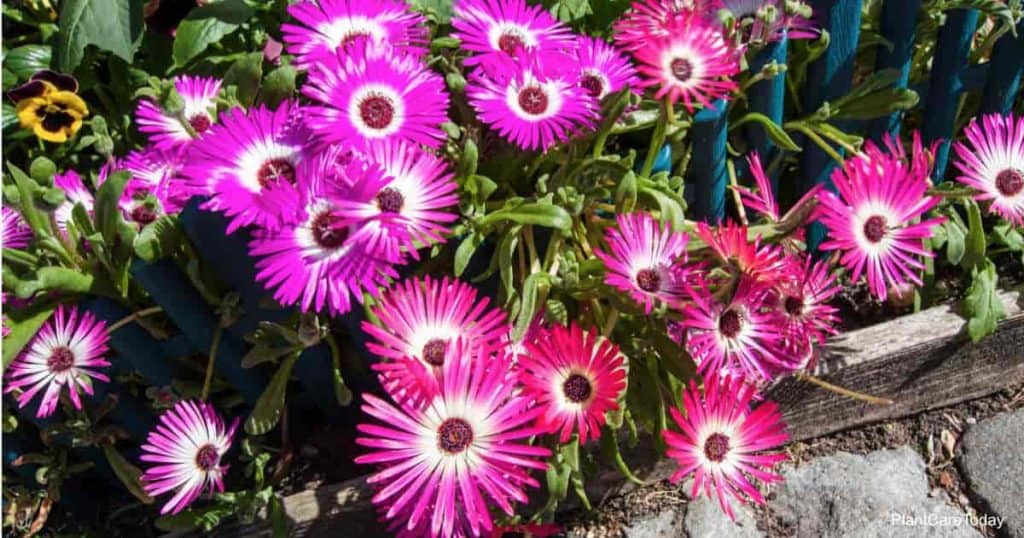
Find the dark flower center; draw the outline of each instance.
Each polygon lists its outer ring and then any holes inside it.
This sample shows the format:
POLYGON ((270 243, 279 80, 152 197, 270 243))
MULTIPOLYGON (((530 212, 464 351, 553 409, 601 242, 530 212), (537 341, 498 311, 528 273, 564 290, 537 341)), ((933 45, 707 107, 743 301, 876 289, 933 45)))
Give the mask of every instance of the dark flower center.
POLYGON ((379 209, 383 212, 397 213, 401 211, 404 203, 404 197, 400 191, 392 187, 385 187, 376 195, 376 201, 379 209))
POLYGON ((53 350, 50 356, 47 360, 47 368, 53 373, 60 373, 68 370, 74 365, 75 359, 74 354, 67 346, 59 346, 53 350))
POLYGON ((338 45, 339 47, 344 48, 348 46, 357 40, 361 38, 369 38, 373 36, 369 31, 357 29, 352 30, 346 35, 342 37, 338 45))
POLYGON ((152 208, 141 202, 132 209, 130 214, 132 221, 144 225, 153 222, 157 217, 156 211, 152 208))
POLYGON ((71 127, 75 120, 73 116, 61 110, 61 111, 46 112, 41 122, 44 129, 50 132, 58 132, 65 128, 71 127))
POLYGON ((802 315, 804 308, 804 302, 802 298, 790 295, 785 297, 784 302, 784 308, 786 312, 792 316, 798 316, 802 315))
POLYGON ((462 452, 467 449, 473 440, 473 430, 467 421, 459 418, 449 418, 442 423, 438 429, 438 444, 441 449, 450 454, 457 454, 462 452))
POLYGON ((201 470, 206 471, 212 470, 214 468, 219 464, 220 456, 217 450, 213 445, 208 444, 201 447, 198 451, 195 458, 196 464, 201 470))
POLYGON ((359 107, 360 116, 365 125, 373 129, 385 129, 392 123, 395 113, 395 108, 391 100, 384 96, 379 94, 371 94, 360 102, 359 107))
POLYGON ((661 275, 655 268, 648 268, 638 271, 635 278, 638 287, 643 291, 651 293, 658 291, 661 285, 661 275))
POLYGON ((863 231, 866 238, 873 243, 878 243, 885 237, 887 230, 887 223, 885 218, 881 216, 875 215, 866 220, 863 226, 863 231))
POLYGON ((685 83, 691 79, 693 72, 693 68, 692 64, 688 59, 682 58, 677 58, 671 62, 670 67, 673 76, 680 82, 685 83))
POLYGON ((518 101, 521 108, 530 115, 539 115, 544 113, 548 107, 548 97, 541 88, 535 86, 531 86, 521 90, 519 94, 518 101))
POLYGON ((590 396, 592 392, 592 387, 590 381, 582 375, 578 374, 571 374, 564 382, 562 387, 565 397, 570 401, 574 403, 580 403, 586 401, 590 396))
POLYGON ((206 114, 195 114, 188 119, 189 124, 194 131, 198 134, 201 134, 208 130, 211 125, 211 120, 206 114))
POLYGON ((292 163, 286 159, 280 158, 266 160, 259 169, 257 173, 257 177, 260 185, 265 188, 274 185, 283 180, 293 184, 295 183, 295 169, 292 163))
POLYGON ((514 33, 508 32, 501 35, 498 42, 499 49, 509 54, 513 54, 518 49, 524 46, 524 42, 520 36, 514 33))
POLYGON ((1016 169, 1010 168, 1000 172, 997 176, 995 182, 996 188, 1003 196, 1010 197, 1014 196, 1024 190, 1024 171, 1016 169))
POLYGON ((338 218, 329 211, 324 211, 315 217, 311 224, 312 235, 315 242, 320 246, 326 249, 336 249, 342 246, 346 241, 348 234, 348 229, 344 226, 337 226, 338 218))
POLYGON ((723 434, 719 433, 714 433, 707 438, 704 444, 704 452, 706 457, 710 460, 716 462, 722 462, 730 449, 729 438, 723 434))
POLYGON ((424 361, 433 366, 441 366, 444 364, 448 342, 444 339, 436 338, 430 340, 424 345, 421 353, 424 361))
POLYGON ((580 81, 580 86, 584 88, 593 98, 598 98, 602 95, 604 88, 604 83, 601 77, 593 74, 585 74, 580 81))
POLYGON ((741 331, 742 322, 740 314, 735 309, 729 309, 721 314, 719 320, 719 330, 725 337, 730 338, 734 337, 741 331))

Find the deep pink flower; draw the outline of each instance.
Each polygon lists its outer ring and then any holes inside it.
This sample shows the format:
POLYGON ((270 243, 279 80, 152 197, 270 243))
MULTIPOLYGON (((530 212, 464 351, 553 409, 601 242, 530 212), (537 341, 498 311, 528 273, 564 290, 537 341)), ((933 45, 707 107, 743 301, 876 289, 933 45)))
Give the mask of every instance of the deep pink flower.
POLYGON ((435 148, 440 146, 445 136, 440 127, 447 119, 449 100, 443 79, 422 63, 417 57, 404 55, 381 43, 359 39, 344 50, 328 56, 310 67, 309 81, 302 89, 303 94, 320 104, 310 108, 310 124, 323 143, 349 144, 353 149, 364 149, 370 141, 389 140, 403 141, 435 148))
POLYGON ((526 351, 518 360, 519 380, 525 392, 542 409, 537 421, 538 427, 549 433, 560 432, 559 441, 567 443, 574 432, 578 433, 580 443, 599 438, 601 426, 606 423, 606 412, 620 409, 617 400, 626 388, 625 358, 617 346, 594 330, 584 331, 574 323, 567 327, 558 325, 542 330, 531 340, 524 343, 526 351))
POLYGON ((783 481, 781 476, 770 471, 775 465, 787 459, 786 454, 779 452, 767 453, 763 452, 778 447, 789 440, 777 405, 773 402, 763 402, 751 411, 750 404, 755 395, 754 387, 740 378, 728 376, 720 377, 716 375, 706 379, 701 391, 691 379, 689 387, 683 394, 683 414, 674 407, 669 411, 680 433, 668 429, 662 433, 668 448, 667 453, 680 466, 670 479, 674 484, 694 473, 694 482, 690 497, 697 498, 703 490, 709 498, 717 498, 720 505, 730 518, 735 519, 730 498, 745 504, 748 500, 765 505, 765 500, 756 486, 757 482, 771 483, 783 481))
POLYGON ((227 427, 212 405, 201 401, 188 400, 178 402, 170 409, 162 414, 155 429, 149 433, 146 443, 142 445, 141 461, 151 464, 145 471, 141 478, 145 492, 154 497, 174 490, 174 494, 161 509, 161 514, 177 514, 193 503, 205 491, 224 492, 223 480, 229 466, 223 463, 222 459, 231 446, 234 434, 239 422, 238 417, 227 427))
POLYGON ((519 51, 532 52, 566 49, 572 47, 573 37, 570 29, 555 19, 541 6, 529 6, 525 0, 459 0, 453 5, 452 36, 460 39, 462 48, 474 54, 464 62, 468 65, 473 65, 497 56, 515 56, 519 51))
POLYGON ((180 212, 189 198, 188 190, 181 173, 185 163, 185 153, 182 149, 174 148, 161 149, 157 147, 151 146, 140 150, 131 151, 120 163, 119 167, 130 172, 133 178, 126 184, 120 203, 127 219, 142 225, 147 224, 161 214, 175 214, 180 212), (159 204, 151 208, 143 203, 148 195, 152 195, 159 204))
MULTIPOLYGON (((745 207, 766 217, 772 222, 776 222, 784 218, 780 211, 771 183, 763 167, 758 152, 753 152, 747 158, 750 171, 755 181, 756 190, 749 187, 737 185, 732 187, 738 192, 745 207)), ((795 203, 790 211, 802 206, 818 196, 820 190, 824 188, 823 184, 816 184, 810 189, 795 203)))
POLYGON ((771 284, 780 279, 788 268, 782 249, 775 245, 763 244, 759 235, 750 241, 748 227, 729 222, 713 228, 702 222, 698 222, 696 232, 699 238, 711 249, 719 264, 737 275, 744 275, 754 280, 771 284))
POLYGON ((52 414, 56 408, 62 387, 66 387, 72 403, 77 410, 82 408, 79 389, 89 395, 93 395, 92 378, 109 383, 109 378, 97 370, 111 365, 102 357, 107 350, 108 336, 105 323, 96 319, 91 313, 80 313, 77 307, 66 307, 62 304, 12 363, 6 373, 5 394, 18 389, 24 390, 18 398, 18 408, 24 408, 42 388, 46 389, 37 412, 37 417, 46 417, 52 414))
POLYGON ((613 47, 602 39, 585 36, 576 36, 575 56, 577 63, 577 84, 586 90, 597 103, 608 94, 617 92, 628 87, 634 87, 638 81, 635 70, 629 60, 613 47))
POLYGON ((3 248, 21 249, 29 245, 33 237, 33 233, 19 212, 5 205, 2 209, 2 237, 0 240, 3 248))
POLYGON ((827 228, 829 238, 820 245, 820 249, 841 251, 840 263, 851 271, 851 279, 856 281, 866 272, 870 290, 877 298, 885 300, 889 286, 902 286, 909 282, 922 285, 917 272, 924 269, 922 257, 935 255, 923 248, 923 239, 933 236, 933 228, 945 221, 942 217, 920 221, 921 216, 940 202, 938 197, 925 195, 930 183, 928 176, 931 167, 925 165, 919 137, 915 136, 915 152, 909 162, 904 158, 902 145, 890 140, 890 153, 885 153, 868 141, 864 155, 848 160, 844 166, 835 170, 831 177, 839 195, 827 192, 819 198, 819 219, 827 228))
POLYGON ((841 289, 837 282, 837 276, 831 272, 831 263, 827 260, 814 261, 810 256, 803 256, 803 262, 790 264, 792 270, 784 277, 780 279, 775 287, 776 305, 784 323, 784 332, 786 340, 790 341, 788 347, 795 349, 803 349, 805 343, 823 344, 826 338, 837 333, 836 325, 839 321, 838 309, 827 304, 841 289))
POLYGON ((382 487, 371 500, 385 510, 384 518, 405 522, 405 528, 421 536, 478 536, 494 527, 489 507, 494 506, 512 516, 515 502, 529 502, 523 488, 540 484, 528 474, 532 470, 544 470, 547 465, 542 459, 550 454, 548 448, 529 446, 529 438, 542 433, 532 425, 539 411, 525 395, 518 394, 513 377, 493 374, 508 368, 499 357, 478 357, 459 342, 449 348, 458 351, 441 367, 438 394, 422 409, 408 407, 398 408, 370 394, 364 394, 363 411, 378 420, 381 424, 359 424, 357 443, 369 449, 369 453, 355 458, 357 463, 380 465, 380 470, 368 479, 368 483, 382 487))
POLYGON ((962 173, 957 179, 961 182, 981 191, 974 199, 981 201, 990 201, 990 212, 997 214, 1018 227, 1024 226, 1024 116, 989 114, 972 120, 965 130, 968 143, 958 142, 954 146, 959 157, 955 164, 962 173))
POLYGON ((65 195, 65 199, 54 211, 54 220, 60 233, 67 235, 67 224, 72 218, 72 213, 74 206, 81 203, 88 213, 92 214, 95 202, 94 195, 85 185, 80 175, 75 170, 68 170, 62 173, 55 174, 53 180, 54 186, 62 190, 65 195))
POLYGON ((184 104, 183 109, 175 113, 166 112, 156 103, 148 99, 139 100, 136 112, 136 120, 139 131, 148 135, 155 146, 161 148, 185 146, 195 138, 204 134, 216 121, 216 99, 221 87, 221 80, 214 78, 183 75, 175 78, 174 85, 184 104))
POLYGON ((635 51, 649 46, 651 40, 670 36, 675 23, 679 19, 684 19, 699 14, 714 14, 717 10, 717 3, 713 0, 638 0, 633 2, 629 10, 613 24, 614 38, 617 45, 626 50, 635 51))
POLYGON ((285 23, 280 26, 289 53, 295 56, 295 65, 304 68, 310 67, 335 55, 338 48, 344 49, 358 39, 369 39, 395 48, 397 54, 419 57, 426 53, 428 31, 424 25, 425 17, 411 11, 406 3, 400 0, 306 0, 288 6, 288 13, 298 21, 299 25, 285 23))

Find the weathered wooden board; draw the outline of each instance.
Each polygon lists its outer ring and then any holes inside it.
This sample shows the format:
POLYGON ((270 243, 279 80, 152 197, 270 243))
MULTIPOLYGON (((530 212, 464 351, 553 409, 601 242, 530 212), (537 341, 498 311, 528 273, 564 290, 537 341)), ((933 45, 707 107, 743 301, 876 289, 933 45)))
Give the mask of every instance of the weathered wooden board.
MULTIPOLYGON (((843 397, 812 384, 789 378, 768 390, 767 398, 780 403, 793 440, 803 440, 882 420, 904 416, 990 394, 1008 386, 1024 382, 1024 315, 1021 292, 1002 292, 1001 299, 1008 315, 994 335, 972 344, 964 331, 966 321, 949 306, 942 306, 844 334, 828 345, 817 374, 821 379, 849 389, 894 400, 893 405, 877 406, 843 397)), ((371 491, 362 480, 358 479, 292 495, 284 499, 284 507, 292 526, 289 536, 389 536, 370 503, 371 491)), ((637 448, 624 450, 624 458, 639 477, 648 481, 667 478, 675 465, 668 461, 654 461, 650 444, 645 440, 637 448)), ((595 502, 633 487, 614 469, 607 469, 587 481, 588 495, 595 502)), ((270 536, 265 526, 246 529, 224 530, 232 535, 270 536)))

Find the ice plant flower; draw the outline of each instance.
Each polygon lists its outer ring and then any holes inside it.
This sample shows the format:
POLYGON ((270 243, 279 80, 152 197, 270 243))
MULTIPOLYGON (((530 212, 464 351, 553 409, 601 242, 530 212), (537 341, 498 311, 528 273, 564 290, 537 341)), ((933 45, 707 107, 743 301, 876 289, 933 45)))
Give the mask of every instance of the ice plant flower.
POLYGON ((363 150, 370 141, 395 140, 437 148, 445 137, 440 125, 447 120, 449 100, 443 79, 422 63, 419 58, 398 53, 385 44, 359 38, 343 51, 327 56, 310 68, 309 81, 302 89, 303 94, 320 104, 310 108, 309 123, 323 143, 341 143, 363 150))
POLYGON ((223 480, 229 466, 223 463, 223 458, 230 448, 239 421, 238 417, 227 427, 212 405, 202 401, 186 400, 177 402, 172 408, 162 414, 155 429, 149 433, 146 442, 141 448, 140 461, 150 464, 141 477, 143 488, 149 495, 156 496, 172 491, 176 492, 161 509, 160 514, 177 514, 189 506, 204 492, 224 492, 223 480))
POLYGON ((288 12, 299 24, 282 24, 281 29, 288 53, 295 55, 295 65, 306 69, 335 54, 339 48, 344 49, 359 39, 367 39, 393 47, 396 54, 419 57, 426 53, 427 30, 424 17, 411 11, 406 3, 399 0, 305 0, 289 5, 288 12))
POLYGON ((777 281, 788 267, 781 247, 768 244, 762 244, 760 236, 750 241, 747 227, 729 222, 714 228, 700 221, 697 225, 696 234, 711 250, 720 264, 737 275, 744 275, 754 280, 771 283, 777 281))
POLYGON ((427 276, 423 279, 415 278, 399 282, 390 290, 384 293, 372 311, 379 320, 379 325, 363 321, 362 328, 372 340, 367 343, 367 349, 384 360, 371 366, 380 376, 382 385, 398 403, 415 405, 429 401, 437 389, 436 379, 443 365, 448 362, 451 343, 461 339, 472 349, 495 349, 502 345, 509 332, 505 311, 491 306, 487 297, 479 297, 476 290, 468 284, 447 278, 439 280, 427 276))
MULTIPOLYGON (((380 465, 380 470, 368 478, 367 482, 380 488, 371 500, 386 511, 383 516, 388 520, 405 522, 405 529, 433 537, 461 535, 478 536, 494 527, 489 508, 494 505, 509 515, 513 515, 513 503, 529 501, 523 489, 539 485, 528 472, 547 468, 543 458, 550 454, 548 448, 529 446, 529 438, 541 432, 532 425, 540 409, 530 406, 529 398, 517 392, 513 377, 493 374, 508 366, 494 363, 499 357, 481 359, 469 353, 458 353, 441 368, 438 394, 423 408, 396 407, 370 394, 364 394, 363 411, 381 423, 359 423, 356 443, 368 448, 368 453, 355 459, 356 463, 380 465)), ((465 346, 456 343, 451 349, 466 350, 465 346)))
POLYGON ((798 349, 805 347, 804 343, 823 344, 826 338, 837 333, 836 325, 839 321, 838 309, 827 304, 841 289, 837 282, 837 276, 831 272, 831 265, 828 260, 820 260, 816 262, 809 256, 804 256, 803 263, 792 263, 790 272, 778 281, 774 291, 777 301, 777 309, 781 316, 785 338, 791 341, 787 347, 798 349))
POLYGON ((33 232, 28 226, 19 212, 5 205, 2 209, 2 238, 0 238, 0 244, 4 248, 21 249, 28 246, 33 236, 33 232))
POLYGON ((625 88, 635 86, 637 82, 636 72, 629 60, 604 40, 587 36, 577 36, 576 41, 576 46, 574 50, 577 64, 577 84, 586 90, 593 99, 597 103, 608 94, 617 92, 625 88))
POLYGON ((528 150, 546 150, 557 143, 566 141, 580 127, 591 128, 596 116, 594 101, 589 91, 577 84, 573 70, 573 58, 566 54, 553 52, 532 54, 520 52, 515 59, 502 58, 489 62, 486 67, 475 71, 466 87, 466 94, 471 105, 478 113, 480 120, 520 148, 528 150))
POLYGON ((465 61, 466 65, 473 65, 497 56, 513 56, 520 52, 552 51, 572 47, 573 37, 571 31, 567 26, 556 20, 541 6, 528 6, 526 0, 458 0, 453 7, 452 25, 454 29, 452 36, 461 40, 461 47, 474 54, 465 61))
POLYGON ((751 411, 750 404, 755 395, 754 387, 740 378, 728 376, 713 376, 705 380, 703 389, 699 389, 693 380, 683 394, 682 413, 674 407, 670 409, 673 420, 680 431, 664 430, 663 437, 668 446, 667 455, 675 459, 679 467, 669 480, 675 484, 691 474, 695 476, 690 498, 697 498, 703 491, 708 498, 716 498, 724 512, 733 520, 732 499, 744 504, 748 500, 765 505, 765 500, 758 489, 756 482, 772 483, 782 481, 782 476, 772 472, 773 467, 787 458, 782 452, 764 452, 783 445, 789 438, 778 407, 774 402, 764 401, 751 411))
POLYGON ((605 263, 608 271, 605 280, 606 284, 629 294, 632 299, 643 306, 646 313, 650 313, 658 301, 674 305, 685 298, 688 285, 686 265, 688 236, 684 233, 673 231, 669 223, 663 224, 647 213, 636 212, 616 216, 617 226, 606 230, 605 239, 609 250, 595 249, 594 254, 605 263))
POLYGON ((667 98, 671 103, 682 102, 688 111, 693 112, 697 103, 710 108, 714 100, 727 97, 738 86, 732 77, 740 71, 740 53, 726 42, 719 27, 693 14, 674 19, 668 28, 669 34, 649 40, 645 46, 633 52, 641 79, 640 86, 644 88, 655 88, 655 99, 667 98))
MULTIPOLYGON (((120 167, 132 174, 132 178, 126 185, 122 201, 122 208, 126 198, 137 198, 141 195, 152 194, 159 202, 161 211, 172 214, 180 212, 189 199, 189 193, 181 174, 185 161, 185 152, 178 148, 169 148, 163 149, 152 145, 142 149, 130 152, 120 163, 120 167)), ((142 210, 130 207, 127 214, 130 219, 136 222, 143 222, 148 218, 142 210)))
POLYGON ((955 164, 962 174, 956 179, 980 191, 975 200, 990 202, 989 211, 1002 217, 1016 226, 1024 226, 1024 116, 989 114, 972 120, 965 130, 967 143, 957 142, 954 147, 959 157, 955 164))
POLYGON ((696 363, 700 374, 707 376, 725 371, 749 378, 753 381, 771 380, 778 374, 791 371, 795 368, 795 358, 787 355, 782 346, 783 337, 781 316, 766 303, 771 289, 748 278, 741 278, 731 299, 726 302, 719 301, 704 287, 689 291, 692 301, 682 308, 683 318, 682 324, 687 330, 686 347, 696 363))
POLYGON ((68 170, 62 173, 55 174, 53 180, 54 186, 62 190, 65 195, 65 199, 54 211, 54 220, 59 231, 63 234, 67 234, 67 224, 71 219, 74 206, 80 203, 90 215, 94 209, 95 199, 93 193, 86 187, 80 175, 75 170, 68 170))
POLYGON ((91 313, 80 313, 77 307, 66 307, 61 305, 25 348, 10 365, 6 374, 4 392, 8 393, 20 388, 23 392, 17 398, 19 408, 24 408, 38 392, 45 388, 36 416, 40 418, 50 416, 56 408, 62 388, 66 387, 70 400, 76 409, 82 409, 79 389, 89 395, 93 394, 92 379, 109 383, 109 378, 98 370, 111 364, 102 357, 107 350, 108 337, 105 323, 96 319, 91 313))
POLYGON ((346 184, 356 181, 356 176, 369 176, 366 180, 386 184, 380 168, 366 166, 360 160, 348 158, 340 148, 335 147, 311 159, 300 168, 306 176, 316 177, 303 181, 302 204, 294 220, 289 220, 273 230, 257 230, 249 247, 250 253, 256 259, 257 280, 274 291, 274 298, 283 305, 298 304, 304 312, 321 312, 326 310, 335 315, 349 312, 353 297, 361 303, 364 290, 375 294, 378 288, 397 276, 392 264, 398 260, 397 251, 389 258, 370 253, 365 247, 366 235, 363 221, 345 213, 339 202, 347 198, 346 184), (321 170, 305 172, 309 166, 321 170), (328 177, 330 173, 342 177, 328 177))
POLYGON ((79 130, 83 119, 90 113, 86 104, 77 94, 78 84, 74 77, 44 70, 34 74, 28 82, 8 92, 8 96, 16 103, 16 114, 22 128, 31 129, 38 138, 49 142, 64 143, 79 130))
POLYGON ((677 19, 694 16, 694 14, 706 14, 712 11, 714 0, 640 0, 632 3, 630 9, 618 20, 613 24, 614 38, 617 45, 625 50, 636 51, 649 45, 650 40, 670 36, 673 25, 677 19))
POLYGON ((720 0, 723 7, 729 11, 735 20, 737 30, 741 32, 744 43, 757 43, 761 44, 774 42, 786 37, 791 39, 810 38, 817 38, 820 34, 811 20, 811 7, 803 2, 795 2, 783 0, 720 0))
POLYGON ((183 172, 190 193, 210 196, 202 208, 222 212, 229 220, 227 233, 252 224, 271 230, 293 217, 299 205, 297 168, 309 154, 307 145, 308 133, 303 127, 303 110, 293 102, 285 101, 273 110, 261 106, 247 111, 237 108, 222 114, 216 127, 189 147, 183 172))
POLYGON ((940 202, 939 197, 927 196, 929 167, 920 165, 917 156, 908 163, 901 156, 901 151, 886 154, 869 142, 866 146, 865 155, 848 160, 844 166, 833 171, 831 178, 839 195, 827 191, 820 199, 819 221, 827 228, 828 237, 820 246, 821 250, 842 252, 839 262, 851 271, 851 280, 856 281, 866 272, 869 287, 873 295, 881 300, 887 299, 887 288, 922 283, 918 273, 925 266, 920 258, 935 255, 923 248, 923 240, 932 236, 934 227, 945 221, 942 217, 920 221, 921 216, 940 202))
POLYGON ((519 380, 525 391, 542 410, 537 420, 538 427, 549 433, 559 433, 560 443, 568 442, 573 432, 578 433, 580 443, 599 438, 601 426, 606 423, 606 412, 620 409, 617 400, 626 387, 625 358, 617 346, 594 330, 585 331, 573 322, 569 327, 558 325, 538 331, 533 339, 524 343, 526 352, 518 358, 519 380))
POLYGON ((162 149, 185 146, 195 138, 204 135, 216 122, 216 100, 221 88, 221 80, 211 77, 182 75, 174 78, 174 88, 184 102, 181 110, 173 112, 165 111, 156 103, 149 99, 140 99, 136 111, 136 121, 139 131, 149 136, 151 142, 157 147, 162 149))

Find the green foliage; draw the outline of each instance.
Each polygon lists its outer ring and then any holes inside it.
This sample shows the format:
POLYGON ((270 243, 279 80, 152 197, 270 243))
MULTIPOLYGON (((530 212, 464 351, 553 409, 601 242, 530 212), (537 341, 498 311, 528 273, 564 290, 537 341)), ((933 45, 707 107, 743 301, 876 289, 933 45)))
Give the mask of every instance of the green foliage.
POLYGON ((971 272, 971 284, 963 303, 964 309, 964 314, 968 317, 967 330, 969 336, 975 343, 985 336, 995 332, 998 322, 1005 317, 1005 310, 999 296, 997 287, 998 279, 995 264, 986 259, 982 264, 973 268, 971 272))
POLYGON ((58 35, 56 67, 64 72, 70 72, 76 69, 82 60, 87 46, 92 45, 114 54, 131 64, 139 44, 143 27, 142 2, 135 0, 65 0, 60 3, 61 9, 59 23, 61 30, 58 35))
POLYGON ((177 28, 175 35, 172 54, 175 68, 184 67, 201 54, 211 45, 219 42, 226 36, 237 30, 241 25, 249 21, 254 11, 242 0, 221 0, 193 8, 177 28))

